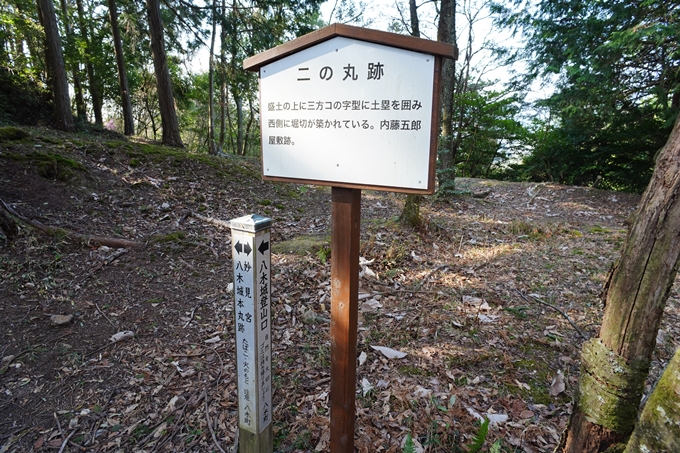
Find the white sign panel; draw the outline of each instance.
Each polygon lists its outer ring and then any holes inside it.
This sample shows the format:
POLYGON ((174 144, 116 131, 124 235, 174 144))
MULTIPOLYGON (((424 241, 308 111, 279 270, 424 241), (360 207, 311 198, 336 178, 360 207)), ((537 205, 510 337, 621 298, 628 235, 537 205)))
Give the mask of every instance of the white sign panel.
POLYGON ((433 104, 434 56, 344 37, 335 37, 266 65, 260 69, 262 148, 264 176, 422 190, 428 190, 433 104))
POLYGON ((271 345, 270 280, 270 233, 268 229, 256 233, 232 230, 232 254, 234 269, 234 285, 237 363, 238 381, 239 426, 248 431, 259 434, 270 424, 272 416, 271 399, 271 345))

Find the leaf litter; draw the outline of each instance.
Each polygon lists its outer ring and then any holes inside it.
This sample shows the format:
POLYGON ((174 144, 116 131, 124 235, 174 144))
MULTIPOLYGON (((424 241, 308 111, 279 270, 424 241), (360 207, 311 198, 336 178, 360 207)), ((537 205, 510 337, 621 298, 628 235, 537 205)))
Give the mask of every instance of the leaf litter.
MULTIPOLYGON (((230 237, 224 222, 251 212, 273 217, 272 243, 330 232, 330 191, 326 188, 261 182, 256 160, 191 156, 120 139, 80 137, 77 144, 58 134, 43 146, 83 163, 87 171, 77 182, 50 181, 6 156, 33 153, 32 142, 5 145, 0 158, 0 197, 29 218, 84 234, 122 238, 147 244, 144 249, 118 249, 40 235, 26 228, 0 249, 0 312, 0 414, 0 448, 39 451, 212 451, 233 446, 238 432, 230 237), (58 326, 49 324, 51 315, 73 315, 71 322, 58 326)), ((400 452, 408 434, 418 451, 447 452, 469 445, 477 433, 480 418, 491 420, 486 446, 499 439, 514 451, 552 452, 567 422, 578 377, 581 337, 560 313, 517 294, 532 295, 559 308, 590 337, 596 334, 602 314, 598 293, 625 237, 625 221, 639 198, 592 189, 542 184, 539 197, 533 184, 460 179, 457 184, 468 191, 491 190, 484 200, 462 195, 446 200, 425 199, 421 208, 427 227, 416 231, 396 223, 405 196, 369 191, 363 193, 356 427, 356 451, 400 452)), ((317 250, 297 254, 272 253, 274 429, 275 451, 327 451, 329 439, 330 343, 330 265, 317 250)), ((678 291, 674 287, 662 327, 648 388, 678 345, 678 291)), ((55 133, 36 129, 35 136, 55 133)))

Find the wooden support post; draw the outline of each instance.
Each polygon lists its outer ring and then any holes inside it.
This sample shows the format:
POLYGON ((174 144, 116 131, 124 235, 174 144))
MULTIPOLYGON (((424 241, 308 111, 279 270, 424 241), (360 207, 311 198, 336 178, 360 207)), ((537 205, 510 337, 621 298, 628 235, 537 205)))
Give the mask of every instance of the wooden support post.
POLYGON ((354 453, 355 400, 356 384, 358 290, 359 278, 359 246, 360 236, 361 190, 333 187, 332 192, 331 286, 331 378, 330 453, 354 453))

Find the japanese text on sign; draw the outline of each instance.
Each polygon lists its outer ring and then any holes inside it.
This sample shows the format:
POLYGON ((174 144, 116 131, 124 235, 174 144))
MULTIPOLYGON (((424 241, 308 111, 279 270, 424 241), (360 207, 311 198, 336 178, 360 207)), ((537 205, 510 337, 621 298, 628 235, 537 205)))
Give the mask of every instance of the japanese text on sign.
POLYGON ((263 172, 266 176, 408 188, 424 190, 428 187, 433 88, 434 56, 343 37, 336 37, 261 67, 261 119, 263 155, 263 172))
POLYGON ((232 231, 232 253, 234 265, 234 288, 238 378, 239 422, 241 427, 252 432, 261 432, 271 421, 271 372, 270 283, 270 271, 269 230, 254 235, 239 231, 232 231))

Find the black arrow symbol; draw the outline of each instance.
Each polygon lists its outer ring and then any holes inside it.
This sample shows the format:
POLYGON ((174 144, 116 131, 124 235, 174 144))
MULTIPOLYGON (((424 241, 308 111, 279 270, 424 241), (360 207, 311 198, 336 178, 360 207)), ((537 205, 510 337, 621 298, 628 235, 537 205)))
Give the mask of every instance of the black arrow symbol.
POLYGON ((269 242, 267 241, 263 241, 258 248, 258 250, 263 256, 268 249, 269 251, 269 242))
POLYGON ((249 255, 252 250, 252 249, 249 244, 250 243, 246 243, 244 246, 243 250, 247 256, 249 255))
POLYGON ((239 240, 235 245, 235 249, 240 255, 241 251, 242 253, 243 247, 239 240))

